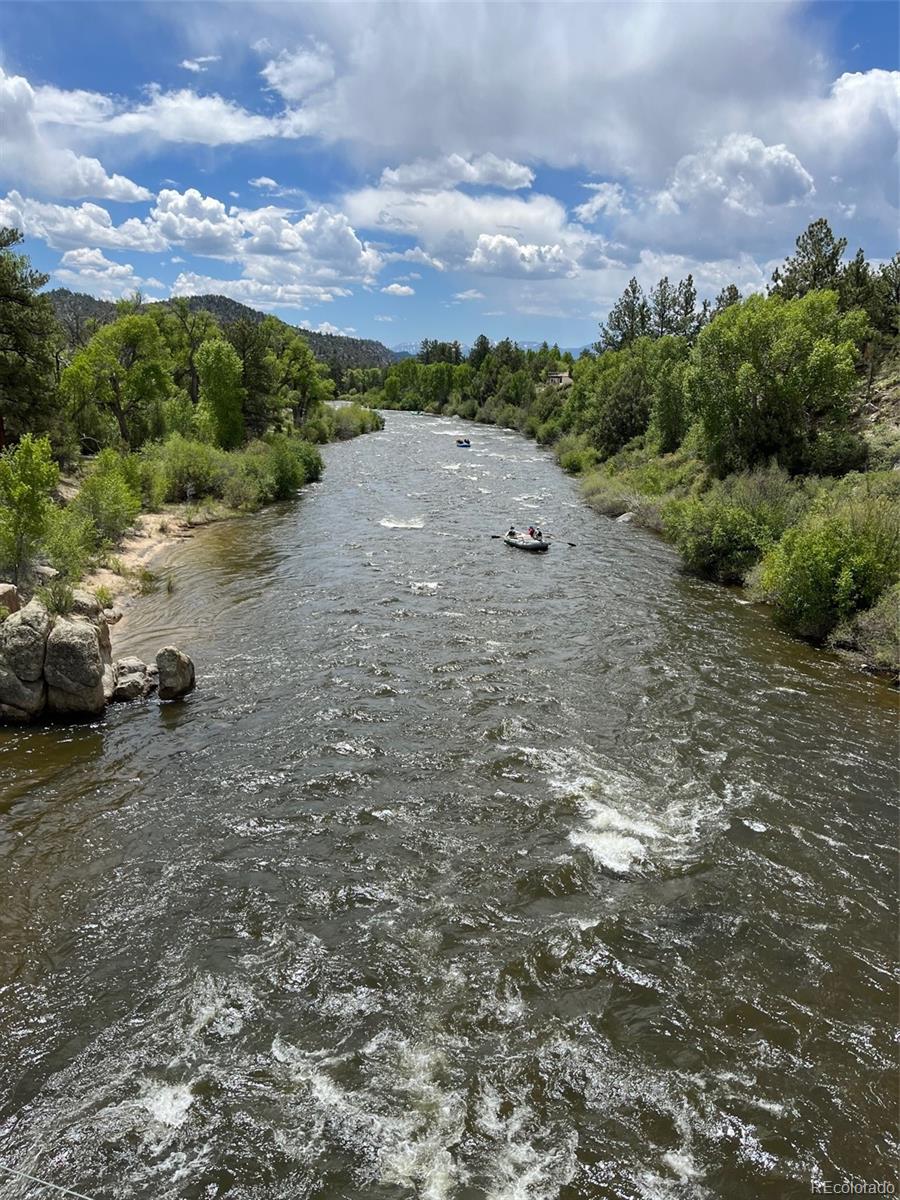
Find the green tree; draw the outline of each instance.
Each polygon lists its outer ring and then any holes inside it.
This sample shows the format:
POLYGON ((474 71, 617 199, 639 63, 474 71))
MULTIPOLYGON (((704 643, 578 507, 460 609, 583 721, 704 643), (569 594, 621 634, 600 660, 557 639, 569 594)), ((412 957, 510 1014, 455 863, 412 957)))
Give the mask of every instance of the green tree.
POLYGON ((684 392, 684 379, 688 361, 689 347, 686 338, 664 337, 655 342, 651 372, 652 395, 650 424, 660 453, 668 453, 675 450, 681 443, 688 429, 689 421, 684 392))
POLYGON ((658 338, 677 332, 678 290, 669 283, 668 277, 664 276, 650 294, 649 300, 651 309, 651 335, 658 338))
POLYGON ((201 405, 209 415, 217 444, 226 449, 234 449, 242 443, 244 435, 243 405, 244 393, 241 384, 241 362, 233 346, 222 338, 205 340, 196 351, 195 362, 200 387, 199 394, 201 405))
POLYGON ((46 426, 50 418, 55 397, 53 346, 55 339, 56 324, 49 300, 38 293, 48 280, 47 276, 33 269, 27 257, 14 252, 13 247, 21 243, 22 235, 15 229, 0 226, 0 450, 28 430, 46 426))
POLYGON ((220 337, 219 327, 213 315, 202 309, 192 309, 187 298, 178 296, 166 304, 154 305, 150 311, 158 322, 169 352, 174 383, 184 388, 193 407, 199 403, 201 382, 197 355, 203 344, 210 339, 220 337))
POLYGON ((704 457, 719 475, 774 459, 791 471, 808 470, 815 457, 817 440, 837 429, 846 429, 850 413, 850 400, 856 384, 855 367, 858 349, 869 331, 864 312, 840 313, 835 292, 811 292, 802 298, 786 301, 779 296, 755 296, 729 307, 700 332, 684 379, 691 410, 700 419, 704 457))
POLYGON ((298 333, 284 339, 280 352, 276 352, 277 391, 283 403, 291 409, 294 425, 299 426, 313 414, 318 406, 334 396, 335 387, 326 364, 318 361, 306 340, 298 333))
POLYGON ((18 583, 21 573, 31 562, 47 531, 52 505, 51 494, 58 481, 59 471, 53 460, 50 443, 46 437, 37 438, 27 432, 15 447, 0 454, 0 562, 12 572, 14 582, 18 583))
POLYGON ((618 350, 651 333, 652 326, 650 306, 636 278, 632 277, 623 294, 610 311, 606 324, 601 326, 598 350, 618 350))
POLYGON ((846 238, 836 239, 826 218, 819 218, 811 223, 796 240, 796 252, 786 260, 784 264, 773 273, 771 291, 785 299, 801 297, 814 290, 839 290, 842 267, 842 258, 847 246, 846 238))
POLYGON ((486 335, 480 334, 476 339, 470 351, 467 361, 471 368, 475 371, 479 370, 482 364, 491 351, 491 344, 486 335))
POLYGON ((711 315, 711 319, 715 319, 719 314, 731 306, 740 302, 742 298, 742 294, 735 284, 731 283, 721 290, 716 298, 715 302, 711 315))
POLYGON ((225 335, 237 353, 241 363, 241 384, 244 393, 243 402, 244 425, 249 436, 261 436, 267 429, 271 419, 276 382, 276 359, 270 348, 271 325, 268 321, 258 322, 243 318, 225 326, 225 335))
POLYGON ((85 348, 77 353, 62 375, 61 390, 77 420, 82 420, 89 409, 109 414, 114 418, 122 444, 132 448, 140 446, 146 439, 163 433, 162 405, 170 390, 169 364, 157 325, 151 317, 144 315, 126 315, 98 330, 85 348))

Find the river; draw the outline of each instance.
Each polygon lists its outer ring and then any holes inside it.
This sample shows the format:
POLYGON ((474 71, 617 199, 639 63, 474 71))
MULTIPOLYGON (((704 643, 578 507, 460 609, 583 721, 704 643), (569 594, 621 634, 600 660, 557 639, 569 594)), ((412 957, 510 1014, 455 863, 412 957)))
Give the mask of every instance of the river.
MULTIPOLYGON (((199 688, 184 703, 119 705, 95 724, 0 732, 0 1164, 100 1200, 603 1200, 808 1197, 812 1183, 895 1179, 896 694, 784 635, 737 593, 682 576, 672 551, 652 536, 593 514, 547 453, 509 431, 469 426, 472 449, 456 449, 457 423, 413 414, 388 414, 385 431, 326 449, 327 474, 293 504, 208 528, 167 553, 174 589, 136 602, 116 650, 148 656, 172 640, 195 656, 199 688), (490 538, 510 521, 537 523, 560 538, 544 556, 526 555, 490 538)), ((0 1172, 1 1200, 45 1200, 57 1193, 0 1172)))

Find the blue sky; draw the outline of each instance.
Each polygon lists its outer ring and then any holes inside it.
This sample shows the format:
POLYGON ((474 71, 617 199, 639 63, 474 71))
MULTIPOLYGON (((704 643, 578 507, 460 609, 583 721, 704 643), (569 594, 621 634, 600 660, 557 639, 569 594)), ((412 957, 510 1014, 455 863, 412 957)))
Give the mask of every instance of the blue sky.
POLYGON ((898 249, 898 7, 892 3, 471 3, 446 4, 136 3, 4 3, 0 53, 0 222, 22 228, 32 258, 57 284, 111 298, 139 289, 151 298, 216 290, 310 328, 351 332, 395 345, 435 336, 471 342, 478 333, 577 346, 595 339, 598 324, 633 273, 646 285, 692 272, 702 295, 713 297, 727 282, 759 291, 810 219, 820 216, 876 261, 898 249))

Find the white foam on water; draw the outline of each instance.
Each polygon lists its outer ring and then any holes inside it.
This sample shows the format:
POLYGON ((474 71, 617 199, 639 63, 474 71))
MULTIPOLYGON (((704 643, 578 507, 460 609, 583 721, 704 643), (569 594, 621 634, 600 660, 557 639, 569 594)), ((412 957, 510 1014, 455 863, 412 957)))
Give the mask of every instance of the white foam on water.
POLYGON ((755 832, 763 833, 767 831, 769 827, 762 822, 746 818, 742 818, 743 824, 755 832))
POLYGON ((465 1127, 465 1095, 443 1088, 436 1077, 444 1070, 443 1054, 429 1046, 412 1045, 386 1031, 366 1046, 367 1060, 374 1074, 370 1086, 353 1093, 340 1087, 325 1071, 331 1060, 316 1061, 277 1037, 271 1046, 274 1059, 288 1069, 293 1079, 308 1086, 311 1098, 324 1119, 339 1125, 359 1149, 373 1149, 377 1182, 407 1188, 422 1200, 451 1200, 468 1176, 451 1153, 463 1138, 465 1127), (386 1096, 399 1103, 397 1111, 387 1114, 382 1111, 386 1096))
POLYGON ((434 595, 437 591, 440 585, 437 581, 410 581, 409 587, 411 592, 415 594, 430 595, 434 595))
POLYGON ((578 1137, 573 1131, 557 1146, 542 1151, 534 1144, 537 1123, 534 1113, 524 1104, 515 1105, 507 1116, 500 1116, 501 1098, 495 1088, 488 1084, 483 1086, 476 1114, 476 1120, 481 1130, 495 1147, 490 1157, 487 1169, 491 1181, 485 1193, 485 1200, 556 1200, 561 1187, 572 1179, 576 1168, 575 1153, 578 1137))
POLYGON ((170 1128, 179 1128, 183 1125, 194 1098, 189 1084, 164 1084, 147 1080, 144 1083, 145 1091, 138 1103, 155 1121, 170 1128))
POLYGON ((419 529, 424 528, 425 522, 424 517, 418 517, 406 519, 399 519, 392 516, 383 517, 378 524, 385 528, 394 529, 419 529))
POLYGON ((455 472, 461 470, 461 463, 455 463, 453 464, 441 464, 441 469, 447 471, 455 472))
POLYGON ((524 744, 529 731, 516 721, 504 722, 504 736, 546 775, 551 794, 575 801, 582 821, 568 833, 568 842, 588 854, 602 867, 620 874, 636 873, 666 865, 677 865, 690 859, 702 834, 722 808, 718 798, 708 793, 698 797, 695 785, 679 786, 677 781, 661 778, 658 783, 606 767, 586 748, 547 749, 524 744))
POLYGON ((219 980, 209 974, 200 978, 188 1001, 190 1023, 187 1028, 188 1037, 197 1038, 210 1033, 223 1038, 234 1037, 242 1030, 246 1013, 255 1006, 255 999, 251 989, 236 980, 219 980))

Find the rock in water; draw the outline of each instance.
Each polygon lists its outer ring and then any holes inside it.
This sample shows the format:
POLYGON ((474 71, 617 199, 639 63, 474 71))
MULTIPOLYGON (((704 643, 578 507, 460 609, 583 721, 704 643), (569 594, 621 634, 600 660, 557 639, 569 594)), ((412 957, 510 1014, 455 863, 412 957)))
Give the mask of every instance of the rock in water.
POLYGON ((116 686, 112 698, 116 701, 129 701, 146 696, 157 687, 155 668, 150 668, 135 656, 119 660, 116 664, 116 686))
POLYGON ((112 671, 107 672, 97 627, 86 621, 58 618, 47 640, 44 674, 48 687, 47 704, 51 712, 95 714, 103 711, 107 698, 107 692, 112 693, 112 671))
POLYGON ((162 700, 176 699, 184 695, 194 687, 195 679, 194 665, 190 657, 176 648, 171 646, 161 649, 156 656, 156 663, 159 674, 159 695, 162 700))

